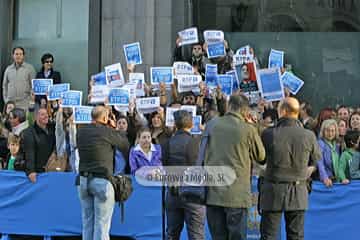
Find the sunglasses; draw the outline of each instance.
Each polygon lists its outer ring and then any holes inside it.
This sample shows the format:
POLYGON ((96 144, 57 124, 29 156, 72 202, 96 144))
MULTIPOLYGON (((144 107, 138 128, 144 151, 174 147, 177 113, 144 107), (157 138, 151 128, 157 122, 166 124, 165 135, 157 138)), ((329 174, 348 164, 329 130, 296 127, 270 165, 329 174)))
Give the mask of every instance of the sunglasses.
POLYGON ((53 63, 53 60, 48 60, 43 63, 53 63))

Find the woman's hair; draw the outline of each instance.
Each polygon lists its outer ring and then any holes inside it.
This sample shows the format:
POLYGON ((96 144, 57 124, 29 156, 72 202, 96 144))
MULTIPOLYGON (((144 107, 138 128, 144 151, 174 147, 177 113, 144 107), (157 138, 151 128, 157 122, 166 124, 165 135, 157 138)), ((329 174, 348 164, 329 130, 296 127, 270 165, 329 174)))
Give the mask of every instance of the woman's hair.
POLYGON ((328 119, 332 119, 334 117, 334 113, 336 114, 334 109, 330 108, 324 108, 326 109, 322 109, 319 114, 317 119, 317 123, 315 129, 316 130, 318 131, 321 127, 323 122, 324 121, 328 119))
POLYGON ((164 120, 161 115, 161 114, 158 113, 158 112, 154 112, 150 114, 149 121, 150 119, 149 124, 150 128, 153 128, 152 121, 152 119, 158 115, 159 115, 159 119, 160 118, 162 123, 162 127, 164 127, 164 120))
POLYGON ((8 144, 15 144, 20 145, 20 140, 22 139, 18 136, 12 133, 10 133, 8 137, 8 144))
POLYGON ((345 143, 347 148, 353 148, 357 143, 360 136, 360 132, 356 130, 348 130, 345 135, 344 138, 345 143))
POLYGON ((335 138, 336 140, 339 136, 339 132, 338 127, 336 120, 332 119, 328 119, 323 121, 320 129, 320 133, 319 134, 320 138, 323 138, 324 136, 324 134, 325 130, 329 128, 329 127, 334 125, 335 127, 336 134, 335 138))
POLYGON ((348 125, 350 129, 352 129, 351 122, 352 117, 355 115, 359 115, 360 117, 360 111, 356 111, 354 112, 350 115, 348 125))
POLYGON ((41 57, 41 61, 43 65, 47 59, 51 58, 53 62, 54 60, 54 58, 52 54, 50 53, 46 53, 41 57))

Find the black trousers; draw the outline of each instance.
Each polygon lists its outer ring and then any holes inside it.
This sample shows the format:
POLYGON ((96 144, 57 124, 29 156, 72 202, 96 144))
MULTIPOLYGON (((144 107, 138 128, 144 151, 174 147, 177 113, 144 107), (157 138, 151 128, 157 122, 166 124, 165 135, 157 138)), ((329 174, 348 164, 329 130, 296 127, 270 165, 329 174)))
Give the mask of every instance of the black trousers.
MULTIPOLYGON (((260 228, 261 234, 261 240, 278 240, 279 238, 278 236, 280 228, 282 213, 282 211, 262 211, 260 228)), ((284 211, 285 218, 286 230, 287 240, 304 240, 304 221, 305 211, 284 211)))

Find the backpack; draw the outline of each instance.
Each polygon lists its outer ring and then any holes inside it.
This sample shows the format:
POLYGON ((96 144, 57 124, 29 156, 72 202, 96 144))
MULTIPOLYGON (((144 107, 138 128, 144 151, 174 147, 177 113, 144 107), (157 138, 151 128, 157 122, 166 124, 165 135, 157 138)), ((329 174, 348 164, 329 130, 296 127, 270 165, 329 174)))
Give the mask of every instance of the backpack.
POLYGON ((119 207, 121 208, 121 221, 123 224, 124 218, 124 202, 129 198, 133 191, 132 183, 132 179, 129 177, 125 175, 120 174, 120 175, 111 176, 110 179, 111 184, 112 184, 114 189, 115 201, 119 203, 119 207))

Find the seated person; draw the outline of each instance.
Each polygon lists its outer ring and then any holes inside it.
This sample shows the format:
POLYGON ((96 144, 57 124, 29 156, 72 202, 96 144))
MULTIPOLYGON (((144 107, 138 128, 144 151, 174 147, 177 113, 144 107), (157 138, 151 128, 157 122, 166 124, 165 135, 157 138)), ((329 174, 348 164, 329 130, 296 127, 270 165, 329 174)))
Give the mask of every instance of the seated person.
POLYGON ((130 153, 129 159, 131 171, 131 174, 134 175, 137 170, 144 166, 162 166, 161 158, 162 158, 161 150, 161 146, 158 144, 152 144, 151 132, 149 128, 143 128, 138 131, 136 143, 135 147, 131 148, 130 153))

